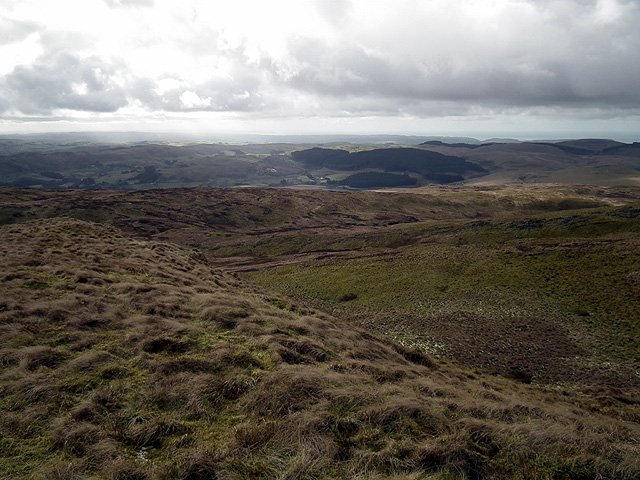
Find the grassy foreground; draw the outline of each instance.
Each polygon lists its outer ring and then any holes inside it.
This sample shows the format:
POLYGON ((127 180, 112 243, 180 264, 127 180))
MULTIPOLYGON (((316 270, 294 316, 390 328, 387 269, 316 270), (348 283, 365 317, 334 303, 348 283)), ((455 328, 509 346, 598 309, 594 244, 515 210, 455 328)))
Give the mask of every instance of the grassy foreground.
POLYGON ((115 228, 67 218, 33 221, 0 227, 1 288, 0 317, 0 473, 4 479, 314 479, 611 478, 640 478, 640 415, 630 398, 625 412, 594 409, 567 390, 542 388, 470 371, 374 335, 321 312, 304 308, 209 267, 201 255, 168 243, 137 239, 115 228))
POLYGON ((564 479, 640 479, 640 409, 638 377, 640 191, 636 188, 535 185, 506 187, 430 188, 393 192, 323 192, 270 189, 187 189, 134 192, 1 189, 0 197, 0 479, 476 479, 564 479))

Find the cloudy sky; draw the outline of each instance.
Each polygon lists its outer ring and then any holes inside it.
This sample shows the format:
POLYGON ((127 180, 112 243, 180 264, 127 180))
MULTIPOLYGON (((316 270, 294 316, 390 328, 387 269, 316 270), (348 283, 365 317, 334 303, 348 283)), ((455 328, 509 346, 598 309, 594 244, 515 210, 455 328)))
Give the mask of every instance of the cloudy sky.
POLYGON ((625 141, 640 140, 640 0, 121 0, 0 0, 0 133, 96 130, 168 131, 173 130, 267 133, 403 133, 407 134, 542 137, 611 136, 625 141))

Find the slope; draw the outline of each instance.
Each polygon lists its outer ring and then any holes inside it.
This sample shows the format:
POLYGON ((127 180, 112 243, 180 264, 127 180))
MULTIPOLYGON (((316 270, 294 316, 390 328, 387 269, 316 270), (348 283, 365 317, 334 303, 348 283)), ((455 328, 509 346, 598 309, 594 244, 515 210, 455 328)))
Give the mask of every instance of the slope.
POLYGON ((447 155, 456 155, 468 161, 479 165, 489 171, 488 175, 467 180, 466 184, 481 184, 488 185, 516 183, 556 183, 602 185, 640 185, 640 167, 638 160, 639 144, 622 144, 608 140, 592 139, 585 139, 554 143, 492 143, 480 145, 448 144, 437 142, 424 144, 420 147, 447 155))
POLYGON ((640 192, 637 188, 609 188, 578 186, 533 185, 506 187, 435 187, 393 192, 328 192, 281 189, 186 189, 127 192, 85 191, 0 190, 1 222, 14 222, 65 215, 115 225, 141 238, 172 241, 206 256, 211 264, 246 275, 264 286, 405 343, 487 372, 537 383, 570 385, 581 390, 590 385, 589 395, 598 405, 605 396, 615 397, 618 388, 637 396, 640 352, 637 342, 640 308, 637 277, 640 192))
POLYGON ((319 311, 307 310, 209 267, 200 255, 172 244, 136 239, 113 227, 67 218, 54 218, 0 227, 1 297, 0 307, 0 470, 5 479, 45 479, 104 478, 112 479, 361 478, 636 478, 640 473, 638 408, 598 413, 568 392, 546 390, 466 371, 352 327, 319 311))

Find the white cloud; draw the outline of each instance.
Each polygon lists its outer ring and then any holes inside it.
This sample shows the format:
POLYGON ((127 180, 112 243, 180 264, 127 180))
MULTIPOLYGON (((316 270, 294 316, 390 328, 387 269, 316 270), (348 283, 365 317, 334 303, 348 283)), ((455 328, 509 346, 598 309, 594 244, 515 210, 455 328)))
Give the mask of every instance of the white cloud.
POLYGON ((12 71, 16 66, 21 65, 29 64, 35 61, 43 52, 40 37, 38 33, 32 33, 22 40, 18 42, 9 43, 4 45, 0 45, 0 75, 4 75, 12 71))
POLYGON ((154 0, 104 0, 106 4, 110 7, 114 8, 123 7, 150 7, 154 5, 154 0))
POLYGON ((205 109, 211 106, 212 98, 210 97, 203 98, 193 91, 188 90, 183 93, 179 97, 182 104, 186 109, 205 109))
POLYGON ((356 118, 360 117, 428 119, 434 117, 476 120, 507 115, 536 120, 535 109, 546 108, 545 119, 566 113, 578 119, 595 115, 635 119, 640 109, 640 6, 633 0, 432 0, 428 2, 416 0, 328 0, 211 2, 203 0, 66 0, 61 3, 42 0, 3 1, 0 10, 0 111, 27 116, 57 115, 61 110, 73 120, 74 111, 110 115, 201 114, 217 115, 227 112, 246 118, 356 118))

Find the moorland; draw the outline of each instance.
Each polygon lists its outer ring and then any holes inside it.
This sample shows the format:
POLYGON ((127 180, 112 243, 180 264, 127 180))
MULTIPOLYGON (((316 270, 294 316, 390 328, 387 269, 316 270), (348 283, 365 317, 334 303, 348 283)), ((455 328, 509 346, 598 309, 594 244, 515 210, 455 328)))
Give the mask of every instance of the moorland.
POLYGON ((0 162, 6 187, 0 189, 0 412, 2 478, 206 479, 275 478, 439 479, 500 478, 640 478, 640 201, 638 145, 592 140, 529 144, 449 144, 434 142, 399 147, 362 145, 43 145, 7 144, 0 162), (343 180, 367 172, 414 179, 411 188, 354 189, 343 180), (269 185, 308 184, 303 188, 265 188, 269 185), (243 188, 203 188, 218 185, 249 184, 243 188), (90 174, 93 182, 73 183, 90 174), (178 169, 194 176, 174 177, 178 169))

